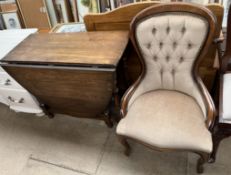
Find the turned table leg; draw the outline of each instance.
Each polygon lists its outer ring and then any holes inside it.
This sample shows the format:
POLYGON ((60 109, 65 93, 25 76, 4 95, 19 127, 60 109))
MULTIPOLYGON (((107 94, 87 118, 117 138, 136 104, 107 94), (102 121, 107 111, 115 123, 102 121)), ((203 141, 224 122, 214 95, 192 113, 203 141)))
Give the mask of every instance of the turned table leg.
POLYGON ((54 113, 52 113, 50 112, 48 107, 44 104, 41 103, 40 106, 45 114, 46 116, 47 114, 48 118, 53 119, 54 117, 54 113))

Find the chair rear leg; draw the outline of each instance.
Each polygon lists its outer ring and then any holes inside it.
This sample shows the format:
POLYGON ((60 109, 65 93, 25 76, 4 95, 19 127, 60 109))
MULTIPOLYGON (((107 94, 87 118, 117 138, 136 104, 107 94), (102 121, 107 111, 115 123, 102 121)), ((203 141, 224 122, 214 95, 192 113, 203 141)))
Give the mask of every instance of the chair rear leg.
POLYGON ((197 172, 198 174, 202 174, 204 171, 204 164, 208 162, 209 158, 209 154, 207 153, 200 153, 200 155, 199 153, 200 157, 197 162, 197 172))
POLYGON ((122 136, 118 136, 120 143, 125 147, 124 154, 127 156, 129 156, 131 152, 131 148, 129 144, 128 143, 126 138, 122 136))

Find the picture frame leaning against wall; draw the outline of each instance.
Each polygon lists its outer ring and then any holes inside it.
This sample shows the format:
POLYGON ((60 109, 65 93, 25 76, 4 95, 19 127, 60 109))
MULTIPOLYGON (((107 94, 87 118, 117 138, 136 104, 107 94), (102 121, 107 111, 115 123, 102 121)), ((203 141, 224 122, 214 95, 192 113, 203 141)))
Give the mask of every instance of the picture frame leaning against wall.
POLYGON ((22 28, 22 24, 19 16, 17 11, 11 11, 9 12, 1 12, 2 18, 6 29, 20 29, 22 28))
POLYGON ((79 22, 83 22, 83 18, 86 14, 91 13, 98 13, 100 12, 99 1, 100 0, 77 0, 77 5, 78 9, 76 10, 78 10, 79 22))

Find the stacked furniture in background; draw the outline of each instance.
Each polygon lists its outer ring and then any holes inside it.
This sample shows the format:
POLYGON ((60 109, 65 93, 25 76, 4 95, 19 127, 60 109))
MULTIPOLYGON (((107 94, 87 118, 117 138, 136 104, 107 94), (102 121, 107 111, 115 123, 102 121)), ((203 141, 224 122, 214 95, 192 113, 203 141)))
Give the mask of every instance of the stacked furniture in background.
POLYGON ((60 0, 62 1, 54 0, 35 0, 37 1, 31 0, 16 0, 18 6, 20 11, 26 28, 33 28, 35 27, 40 29, 41 30, 49 29, 56 25, 58 23, 62 23, 73 22, 73 15, 71 12, 71 8, 69 0, 60 0))
POLYGON ((15 0, 6 0, 4 1, 0 1, 0 30, 7 29, 19 29, 23 27, 24 26, 23 23, 20 12, 18 10, 15 0))
MULTIPOLYGON (((144 2, 140 3, 130 4, 126 6, 118 8, 110 12, 103 14, 89 14, 84 17, 84 21, 86 26, 86 31, 105 31, 112 30, 110 31, 117 30, 129 30, 130 23, 134 16, 142 10, 150 6, 159 4, 161 2, 144 2)), ((217 62, 218 58, 217 50, 217 46, 215 43, 211 45, 209 50, 201 64, 199 69, 201 78, 210 92, 214 94, 214 87, 215 79, 217 71, 217 67, 214 67, 214 63, 217 62)), ((135 81, 136 81, 141 71, 141 66, 134 48, 131 45, 127 48, 131 50, 130 51, 124 61, 124 67, 126 74, 127 82, 128 82, 127 86, 131 85, 135 81)), ((216 33, 215 38, 219 38, 221 30, 223 15, 224 10, 222 6, 218 4, 209 4, 205 6, 214 13, 217 19, 217 29, 216 33)))
POLYGON ((78 13, 77 10, 76 1, 62 0, 35 0, 37 1, 31 0, 7 0, 3 1, 0 1, 0 9, 1 15, 5 24, 4 29, 25 28, 37 28, 40 30, 48 30, 54 26, 59 23, 77 22, 78 18, 76 17, 78 13), (18 26, 16 27, 11 27, 11 28, 7 25, 8 23, 8 18, 4 19, 5 14, 9 13, 13 14, 9 17, 12 18, 16 21, 18 21, 18 26))

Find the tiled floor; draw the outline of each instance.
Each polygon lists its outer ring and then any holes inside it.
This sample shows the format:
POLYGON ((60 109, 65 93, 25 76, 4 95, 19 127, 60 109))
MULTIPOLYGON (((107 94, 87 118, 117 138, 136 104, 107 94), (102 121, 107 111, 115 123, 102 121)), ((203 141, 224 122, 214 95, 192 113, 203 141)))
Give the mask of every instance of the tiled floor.
MULTIPOLYGON (((193 154, 181 153, 162 153, 150 150, 145 147, 135 143, 131 143, 133 151, 130 157, 123 156, 123 148, 118 141, 114 133, 114 129, 108 129, 103 122, 94 120, 80 119, 58 115, 53 119, 49 119, 45 117, 37 117, 33 115, 13 112, 3 105, 0 105, 0 175, 192 175, 196 174, 195 167, 197 156, 193 154)), ((205 171, 204 175, 231 175, 231 139, 226 139, 221 145, 216 163, 206 165, 205 171)))

